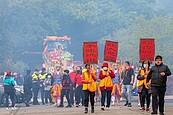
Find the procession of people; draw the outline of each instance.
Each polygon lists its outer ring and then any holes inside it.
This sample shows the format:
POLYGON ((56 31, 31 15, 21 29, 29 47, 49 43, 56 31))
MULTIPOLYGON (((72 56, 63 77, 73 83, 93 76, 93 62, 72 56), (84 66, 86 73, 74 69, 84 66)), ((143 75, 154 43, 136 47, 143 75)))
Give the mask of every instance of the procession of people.
MULTIPOLYGON (((88 113, 89 109, 88 108, 90 105, 91 109, 91 113, 94 113, 94 107, 98 102, 100 106, 100 110, 105 111, 103 110, 108 109, 112 106, 119 106, 121 99, 125 100, 124 106, 132 107, 132 91, 134 87, 139 94, 141 109, 140 107, 141 112, 151 112, 151 114, 157 114, 159 109, 160 115, 164 115, 164 99, 165 95, 166 87, 167 76, 171 75, 170 70, 167 65, 164 65, 162 61, 162 56, 155 56, 155 64, 151 68, 149 60, 143 61, 141 66, 132 66, 128 60, 123 63, 116 62, 114 63, 104 62, 101 64, 86 64, 84 67, 76 64, 73 68, 73 71, 70 72, 68 69, 64 69, 60 66, 56 68, 57 70, 56 74, 47 73, 46 68, 42 68, 40 74, 38 69, 33 70, 35 71, 31 75, 31 70, 27 70, 26 74, 24 77, 24 84, 25 102, 26 106, 30 106, 31 99, 33 105, 54 105, 54 107, 75 107, 84 106, 84 113, 88 113), (38 95, 40 91, 41 97, 41 104, 38 100, 38 95), (134 78, 138 79, 137 80, 137 86, 133 87, 135 83, 134 78), (138 73, 135 77, 134 70, 138 69, 138 73), (64 96, 66 97, 67 103, 65 104, 64 96), (150 106, 150 101, 152 102, 152 108, 150 106), (151 100, 152 95, 152 101, 151 100)), ((7 71, 5 76, 3 80, 4 84, 4 90, 7 98, 9 95, 12 102, 12 109, 15 109, 14 96, 14 87, 15 83, 11 71, 7 71)), ((6 100, 6 109, 9 110, 8 99, 6 100)))

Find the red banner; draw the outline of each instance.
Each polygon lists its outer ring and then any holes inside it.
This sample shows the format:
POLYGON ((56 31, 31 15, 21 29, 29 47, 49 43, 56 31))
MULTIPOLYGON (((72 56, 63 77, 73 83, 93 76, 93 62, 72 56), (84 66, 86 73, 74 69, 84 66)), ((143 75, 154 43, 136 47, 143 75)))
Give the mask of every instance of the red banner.
POLYGON ((85 64, 89 63, 90 64, 97 64, 98 62, 98 47, 97 42, 84 42, 83 45, 83 63, 85 64))
POLYGON ((118 42, 110 41, 106 41, 105 45, 104 54, 104 61, 116 62, 118 47, 118 42))
POLYGON ((155 40, 153 39, 140 39, 140 53, 139 51, 140 55, 140 62, 145 61, 147 60, 151 62, 154 61, 155 49, 155 40))

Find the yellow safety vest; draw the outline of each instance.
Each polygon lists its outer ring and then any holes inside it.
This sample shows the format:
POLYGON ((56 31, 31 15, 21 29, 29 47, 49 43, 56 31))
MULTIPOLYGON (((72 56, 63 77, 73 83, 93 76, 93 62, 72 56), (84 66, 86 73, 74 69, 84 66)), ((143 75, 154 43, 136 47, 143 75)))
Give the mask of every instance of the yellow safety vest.
POLYGON ((83 72, 83 79, 86 80, 91 80, 91 83, 85 84, 87 83, 83 83, 83 87, 82 90, 88 90, 92 92, 96 91, 96 81, 94 81, 94 80, 91 75, 92 74, 88 74, 85 70, 85 72, 83 72))
POLYGON ((42 80, 46 78, 47 74, 47 73, 42 74, 44 75, 40 74, 39 76, 40 80, 42 80))
POLYGON ((38 80, 39 78, 39 76, 37 74, 33 73, 32 76, 32 80, 38 80))

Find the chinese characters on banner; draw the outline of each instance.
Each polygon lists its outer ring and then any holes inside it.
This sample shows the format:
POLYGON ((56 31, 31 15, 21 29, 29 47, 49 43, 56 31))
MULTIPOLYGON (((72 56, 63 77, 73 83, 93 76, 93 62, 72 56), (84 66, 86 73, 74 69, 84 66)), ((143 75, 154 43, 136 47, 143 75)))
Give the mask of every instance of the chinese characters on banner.
POLYGON ((83 63, 85 64, 89 63, 90 64, 97 64, 98 62, 98 47, 97 42, 83 42, 83 63))
POLYGON ((154 61, 155 49, 155 40, 153 39, 140 39, 140 53, 139 51, 140 55, 140 62, 147 60, 151 62, 154 61))
POLYGON ((118 47, 118 42, 110 41, 106 41, 105 45, 104 54, 104 61, 116 62, 118 47))

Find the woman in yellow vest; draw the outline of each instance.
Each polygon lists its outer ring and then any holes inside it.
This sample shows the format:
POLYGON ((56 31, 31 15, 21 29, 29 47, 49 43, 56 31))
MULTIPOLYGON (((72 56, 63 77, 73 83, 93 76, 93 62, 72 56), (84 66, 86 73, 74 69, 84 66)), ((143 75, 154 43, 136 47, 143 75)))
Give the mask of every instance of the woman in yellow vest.
POLYGON ((146 111, 149 112, 151 111, 149 111, 150 101, 151 93, 151 89, 150 85, 151 81, 148 83, 146 83, 146 79, 148 74, 150 70, 149 68, 150 66, 150 62, 148 61, 144 61, 142 62, 142 66, 141 70, 140 70, 138 75, 137 78, 139 80, 138 83, 138 91, 140 99, 141 108, 142 112, 145 111, 145 105, 144 107, 145 103, 145 99, 146 100, 147 108, 146 106, 146 111))
POLYGON ((111 68, 108 67, 108 63, 103 63, 102 68, 102 69, 99 74, 100 83, 101 97, 101 110, 104 110, 105 104, 105 99, 107 96, 107 103, 106 107, 109 108, 110 106, 111 98, 111 94, 113 87, 112 78, 115 78, 115 75, 113 71, 109 69, 111 68))
POLYGON ((88 113, 88 107, 89 99, 90 97, 91 107, 91 113, 94 113, 94 100, 96 88, 96 82, 97 78, 96 77, 96 73, 95 71, 91 69, 91 65, 89 64, 87 64, 85 65, 86 71, 83 72, 82 77, 83 88, 82 88, 84 92, 84 99, 85 113, 88 113))

